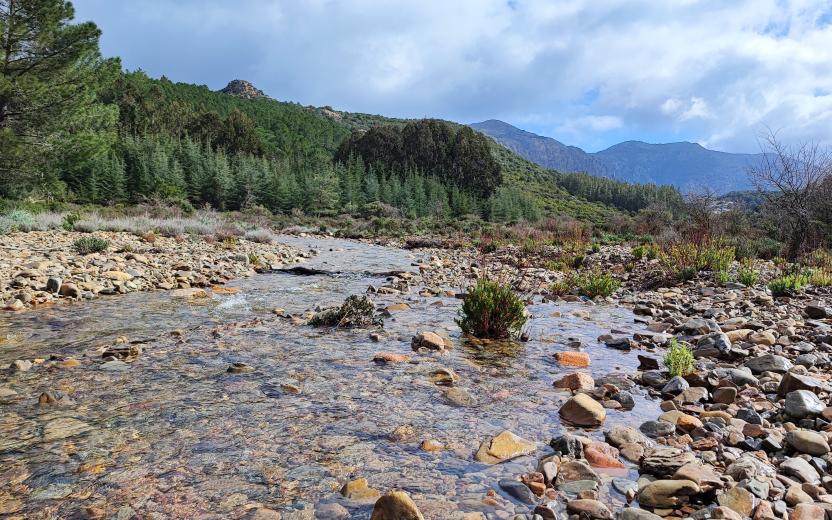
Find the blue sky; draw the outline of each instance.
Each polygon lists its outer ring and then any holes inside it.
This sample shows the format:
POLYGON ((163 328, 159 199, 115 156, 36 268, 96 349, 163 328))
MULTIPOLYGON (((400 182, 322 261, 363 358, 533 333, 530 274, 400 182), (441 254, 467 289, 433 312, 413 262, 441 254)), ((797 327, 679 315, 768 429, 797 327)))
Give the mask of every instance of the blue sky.
POLYGON ((813 140, 832 145, 832 9, 828 0, 570 0, 428 0, 418 1, 348 0, 74 0, 78 20, 93 20, 103 29, 102 52, 122 57, 125 67, 218 89, 234 78, 248 79, 274 98, 339 109, 405 117, 440 117, 462 122, 497 118, 593 152, 624 140, 636 139, 651 142, 693 141, 721 151, 757 152, 757 137, 767 126, 789 141, 813 140))

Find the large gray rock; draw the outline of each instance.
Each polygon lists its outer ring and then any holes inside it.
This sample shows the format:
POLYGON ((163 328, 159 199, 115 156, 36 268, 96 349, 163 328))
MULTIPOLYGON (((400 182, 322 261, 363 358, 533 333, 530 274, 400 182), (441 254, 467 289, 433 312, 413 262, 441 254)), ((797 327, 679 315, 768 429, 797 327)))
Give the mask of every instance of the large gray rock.
POLYGON ((669 478, 683 466, 696 462, 696 458, 693 453, 676 448, 660 446, 647 450, 641 463, 641 472, 653 475, 662 478, 669 478))
POLYGON ((786 434, 786 441, 789 446, 800 452, 815 456, 822 456, 830 451, 830 447, 825 437, 819 433, 808 430, 794 430, 786 434))
POLYGON ((792 363, 785 357, 774 354, 764 354, 748 360, 744 364, 744 366, 750 369, 755 374, 760 374, 764 372, 785 373, 793 367, 792 363))
POLYGON ((798 374, 791 372, 787 372, 782 378, 777 390, 778 395, 782 397, 795 390, 808 390, 816 393, 822 390, 824 387, 823 383, 816 379, 810 376, 798 374))
POLYGON ((640 504, 650 507, 663 508, 672 508, 680 504, 689 496, 697 493, 701 490, 695 482, 688 480, 656 480, 647 484, 639 491, 638 498, 640 504))
POLYGON ((821 478, 816 469, 812 467, 810 463, 803 459, 798 457, 791 457, 793 458, 788 458, 780 464, 779 471, 785 475, 797 478, 799 481, 809 483, 816 483, 821 478))
POLYGON ((807 390, 795 390, 786 395, 784 410, 789 416, 800 419, 809 417, 813 417, 820 414, 826 407, 824 403, 819 399, 817 395, 807 390))
POLYGON ((726 354, 731 350, 732 344, 729 338, 725 333, 719 332, 715 332, 704 336, 699 339, 693 353, 694 357, 698 358, 705 357, 719 357, 726 354))

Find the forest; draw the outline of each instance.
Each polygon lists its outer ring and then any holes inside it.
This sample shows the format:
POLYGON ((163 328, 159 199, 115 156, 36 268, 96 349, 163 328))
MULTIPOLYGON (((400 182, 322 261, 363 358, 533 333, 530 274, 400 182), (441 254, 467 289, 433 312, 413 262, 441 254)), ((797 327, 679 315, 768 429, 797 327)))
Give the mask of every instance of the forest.
POLYGON ((118 58, 102 58, 98 43, 100 32, 93 23, 74 23, 72 5, 61 1, 43 0, 21 3, 17 10, 3 12, 3 47, 0 57, 0 198, 106 205, 133 204, 154 198, 189 207, 210 206, 221 211, 261 207, 273 213, 300 211, 310 215, 361 214, 380 207, 405 218, 474 215, 496 221, 535 220, 562 211, 577 216, 595 211, 592 203, 608 206, 610 212, 635 212, 657 202, 670 206, 682 198, 674 188, 630 184, 579 174, 558 173, 524 162, 483 135, 466 126, 435 119, 406 121, 362 114, 341 113, 268 98, 245 99, 213 91, 207 87, 150 78, 143 71, 123 71, 118 58))

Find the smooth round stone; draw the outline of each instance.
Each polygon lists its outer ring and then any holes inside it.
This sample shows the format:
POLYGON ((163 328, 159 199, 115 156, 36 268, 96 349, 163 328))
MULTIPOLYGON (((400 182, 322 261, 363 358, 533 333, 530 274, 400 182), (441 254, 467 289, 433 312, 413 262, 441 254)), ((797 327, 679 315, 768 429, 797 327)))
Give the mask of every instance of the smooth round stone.
POLYGON ((626 495, 629 490, 637 491, 638 487, 637 483, 633 481, 626 479, 618 478, 612 479, 612 484, 615 489, 622 494, 626 495))
POLYGON ((656 438, 671 435, 675 433, 676 427, 674 424, 662 421, 647 421, 639 427, 640 431, 649 437, 656 438))
POLYGON ((598 488, 598 482, 591 480, 578 480, 576 481, 568 482, 561 485, 558 489, 566 493, 575 494, 585 491, 596 491, 598 488))

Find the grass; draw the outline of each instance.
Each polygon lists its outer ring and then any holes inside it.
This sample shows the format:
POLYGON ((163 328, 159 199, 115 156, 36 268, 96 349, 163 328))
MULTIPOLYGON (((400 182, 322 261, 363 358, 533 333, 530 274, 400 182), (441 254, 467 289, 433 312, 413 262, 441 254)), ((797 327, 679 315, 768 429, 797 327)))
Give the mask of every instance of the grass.
POLYGON ((684 376, 689 374, 693 371, 695 366, 693 354, 691 350, 688 346, 678 342, 675 338, 672 338, 670 347, 663 360, 663 362, 672 377, 679 376, 684 376))
POLYGON ((110 243, 108 240, 92 236, 87 236, 77 239, 73 244, 74 250, 78 253, 84 255, 106 251, 110 247, 110 243))
POLYGON ((738 271, 737 278, 738 281, 747 287, 753 287, 759 280, 759 272, 754 269, 753 259, 743 258, 740 263, 740 267, 738 271))
POLYGON ((504 339, 518 335, 527 320, 525 306, 522 301, 509 286, 493 281, 480 279, 474 287, 466 294, 457 323, 465 333, 479 338, 496 339, 504 339))
POLYGON ((592 298, 599 296, 605 297, 609 297, 619 289, 621 283, 609 273, 602 273, 596 271, 584 275, 578 278, 576 284, 580 295, 592 298))

